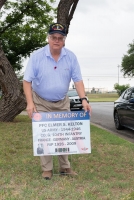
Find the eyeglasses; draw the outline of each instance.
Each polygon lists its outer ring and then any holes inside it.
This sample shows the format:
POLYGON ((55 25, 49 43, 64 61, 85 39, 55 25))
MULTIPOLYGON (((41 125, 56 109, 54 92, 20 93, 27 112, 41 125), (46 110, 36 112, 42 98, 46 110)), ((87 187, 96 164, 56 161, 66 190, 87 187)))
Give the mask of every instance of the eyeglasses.
POLYGON ((55 42, 56 41, 60 42, 65 41, 66 37, 58 37, 50 35, 49 34, 50 39, 55 42))

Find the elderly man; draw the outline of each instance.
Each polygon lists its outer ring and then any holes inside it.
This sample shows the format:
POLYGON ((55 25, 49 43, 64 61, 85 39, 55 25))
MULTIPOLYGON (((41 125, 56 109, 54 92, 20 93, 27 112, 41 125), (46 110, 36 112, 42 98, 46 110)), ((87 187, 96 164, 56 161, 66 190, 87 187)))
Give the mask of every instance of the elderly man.
MULTIPOLYGON (((80 98, 81 98, 83 107, 85 111, 90 111, 90 106, 87 101, 85 97, 85 92, 83 83, 79 64, 76 57, 73 52, 64 47, 65 45, 66 34, 66 30, 65 26, 59 23, 55 23, 50 26, 48 32, 48 44, 44 47, 37 50, 31 55, 24 74, 23 87, 27 102, 27 112, 29 117, 32 118, 33 112, 47 112, 66 111, 70 111, 70 102, 67 96, 68 91, 71 78, 73 81, 76 89, 80 98)), ((46 180, 50 180, 52 176, 53 162, 51 154, 50 156, 40 156, 42 171, 43 171, 42 175, 46 180)), ((59 172, 62 174, 69 174, 73 176, 78 175, 71 168, 68 159, 68 155, 59 155, 58 158, 60 167, 59 172)))

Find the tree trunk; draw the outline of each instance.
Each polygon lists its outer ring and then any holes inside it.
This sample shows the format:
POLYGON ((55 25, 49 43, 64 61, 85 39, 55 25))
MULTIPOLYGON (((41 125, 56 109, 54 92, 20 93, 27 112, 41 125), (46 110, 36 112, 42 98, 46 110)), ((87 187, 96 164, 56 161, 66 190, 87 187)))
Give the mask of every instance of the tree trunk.
MULTIPOLYGON (((0 45, 0 87, 2 91, 2 97, 0 100, 0 121, 4 122, 8 122, 13 120, 18 114, 26 108, 26 101, 23 93, 21 89, 21 86, 12 67, 4 54, 3 50, 2 49, 0 45)), ((6 1, 7 0, 5 0, 0 0, 0 10, 6 1)))
POLYGON ((73 15, 77 6, 79 0, 60 0, 58 7, 57 16, 57 22, 58 22, 66 26, 67 30, 67 35, 69 31, 70 20, 71 21, 73 17, 73 15))
POLYGON ((4 54, 4 53, 1 47, 0 48, 0 83, 2 91, 2 97, 0 101, 0 121, 4 121, 8 122, 11 121, 20 113, 26 108, 26 101, 23 93, 21 89, 21 85, 12 67, 4 54))
POLYGON ((0 0, 0 10, 4 4, 7 0, 0 0))

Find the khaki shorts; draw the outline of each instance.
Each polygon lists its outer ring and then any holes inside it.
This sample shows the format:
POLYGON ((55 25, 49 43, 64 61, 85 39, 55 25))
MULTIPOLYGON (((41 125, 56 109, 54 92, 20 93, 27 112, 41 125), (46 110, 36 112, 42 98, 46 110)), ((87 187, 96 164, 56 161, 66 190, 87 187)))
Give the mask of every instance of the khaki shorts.
POLYGON ((38 112, 50 112, 65 111, 70 111, 70 101, 67 95, 64 99, 57 102, 53 102, 47 101, 40 97, 33 91, 32 93, 33 95, 33 100, 35 105, 38 112))

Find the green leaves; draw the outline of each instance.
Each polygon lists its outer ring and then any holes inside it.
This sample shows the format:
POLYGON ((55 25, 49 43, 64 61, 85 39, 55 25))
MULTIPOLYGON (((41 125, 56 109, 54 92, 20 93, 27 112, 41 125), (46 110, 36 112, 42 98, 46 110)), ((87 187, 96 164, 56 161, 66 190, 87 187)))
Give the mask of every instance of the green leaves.
POLYGON ((2 9, 2 12, 0 16, 0 38, 2 46, 3 49, 9 61, 13 67, 15 71, 19 70, 23 67, 21 63, 22 63, 23 58, 25 58, 30 55, 30 53, 39 48, 47 44, 46 39, 48 26, 52 23, 55 17, 56 12, 54 8, 53 9, 54 1, 56 0, 51 0, 48 4, 48 0, 18 0, 20 1, 14 0, 10 1, 12 0, 6 2, 2 9))
POLYGON ((131 86, 129 84, 123 85, 119 85, 117 82, 115 85, 114 83, 114 88, 117 92, 119 96, 128 88, 131 86))
POLYGON ((124 73, 124 77, 126 75, 129 77, 133 77, 134 75, 134 42, 133 40, 132 44, 129 44, 129 48, 127 53, 129 54, 123 56, 122 61, 122 69, 120 70, 124 73))

